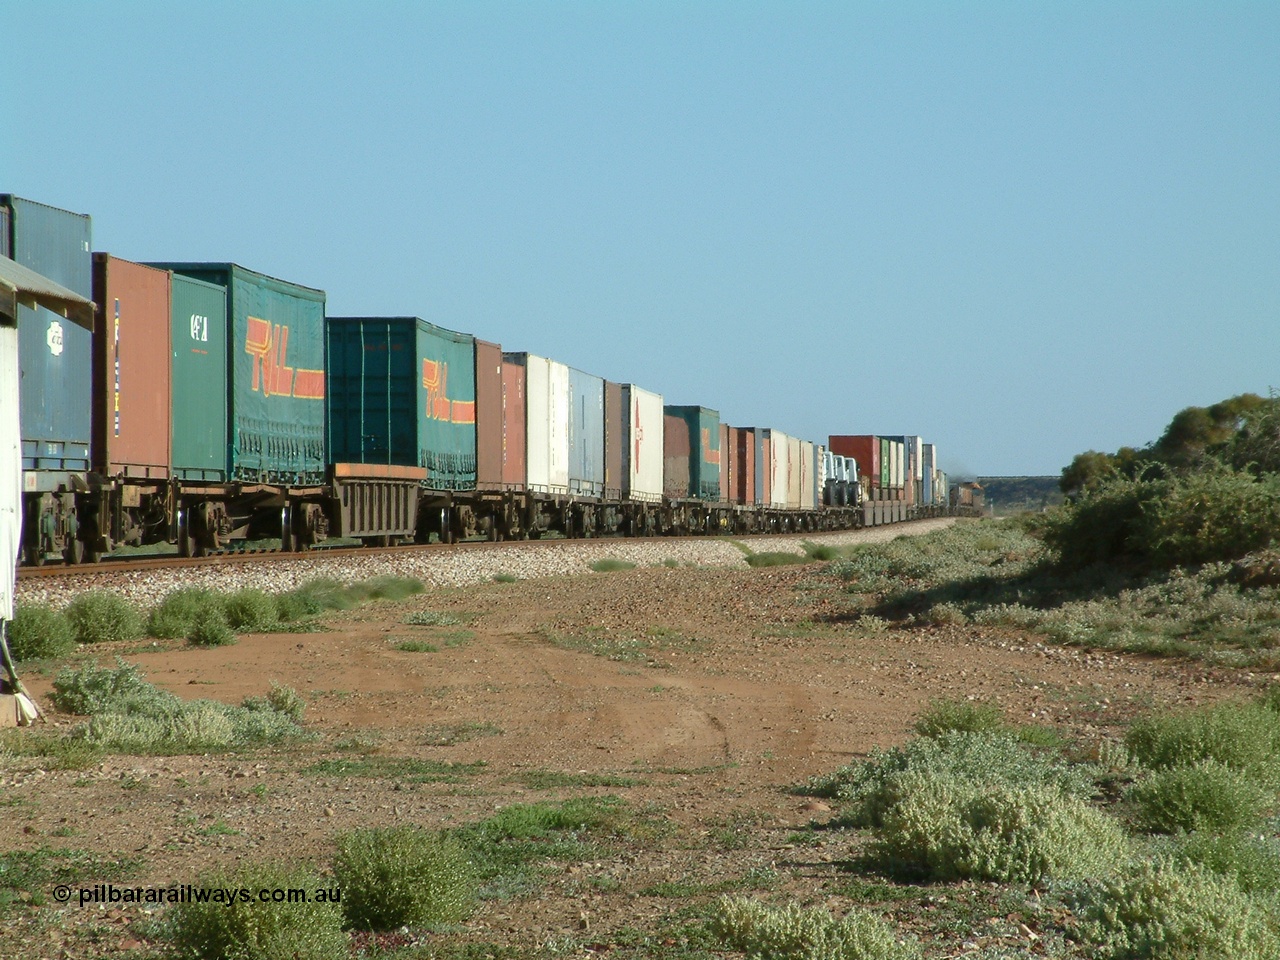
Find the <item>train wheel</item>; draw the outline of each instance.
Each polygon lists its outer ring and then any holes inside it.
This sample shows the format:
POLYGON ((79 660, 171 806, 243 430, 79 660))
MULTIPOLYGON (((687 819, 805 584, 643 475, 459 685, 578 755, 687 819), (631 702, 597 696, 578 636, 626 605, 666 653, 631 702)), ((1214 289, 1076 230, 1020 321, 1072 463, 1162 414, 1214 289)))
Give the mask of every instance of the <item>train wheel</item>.
POLYGON ((287 504, 281 508, 281 552, 295 552, 297 548, 296 538, 293 528, 293 512, 291 506, 287 504))
POLYGON ((190 535, 188 513, 187 509, 180 509, 178 514, 177 531, 177 542, 178 556, 189 559, 193 554, 193 547, 190 535))
POLYGON ((64 561, 69 565, 77 565, 83 563, 85 558, 84 542, 74 537, 73 537, 68 540, 63 552, 64 561))

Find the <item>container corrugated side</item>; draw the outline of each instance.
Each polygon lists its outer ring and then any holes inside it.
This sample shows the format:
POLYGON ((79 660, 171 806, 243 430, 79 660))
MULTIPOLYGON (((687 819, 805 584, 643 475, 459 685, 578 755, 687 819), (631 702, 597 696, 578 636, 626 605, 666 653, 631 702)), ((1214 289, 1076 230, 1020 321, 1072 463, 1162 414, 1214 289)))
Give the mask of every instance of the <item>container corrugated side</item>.
MULTIPOLYGON (((45 309, 18 306, 20 422, 24 470, 87 472, 90 466, 92 365, 91 332, 45 309)), ((88 299, 92 299, 91 222, 89 217, 3 193, 0 203, 9 213, 10 258, 88 299)), ((29 477, 23 482, 40 484, 38 478, 29 477)))
MULTIPOLYGON (((661 502, 664 490, 665 424, 663 397, 632 384, 623 384, 622 393, 625 413, 624 476, 624 499, 646 502, 661 502)), ((685 455, 687 472, 687 448, 685 455)))
POLYGON ((603 497, 605 485, 605 465, 604 382, 602 378, 568 367, 569 399, 569 450, 568 483, 571 494, 588 497, 603 497))
POLYGON ((425 467, 425 485, 432 490, 470 490, 476 485, 475 356, 474 337, 436 326, 420 318, 333 317, 328 319, 329 384, 328 415, 330 444, 334 462, 425 467))
POLYGON ((501 489, 503 485, 503 464, 502 353, 500 345, 475 339, 475 381, 476 489, 491 491, 501 489))
POLYGON ((154 266, 226 287, 231 360, 230 393, 230 464, 233 481, 310 485, 323 482, 329 460, 326 445, 325 293, 319 290, 271 277, 231 263, 150 263, 154 266))
POLYGON ((770 446, 769 483, 770 487, 768 506, 778 509, 786 509, 790 500, 789 485, 790 467, 790 439, 784 432, 774 430, 767 431, 770 446))
POLYGON ((526 473, 529 492, 563 495, 569 494, 569 421, 570 417, 569 368, 563 364, 528 353, 507 353, 503 358, 525 366, 526 446, 526 473))
POLYGON ((755 431, 749 427, 738 430, 737 453, 740 463, 739 480, 736 501, 749 506, 757 503, 756 484, 756 448, 755 431))
POLYGON ((858 466, 859 477, 867 492, 880 486, 881 465, 880 460, 880 439, 873 435, 830 435, 829 440, 829 447, 837 453, 855 460, 858 466))
POLYGON ((169 341, 171 346, 171 450, 173 475, 179 479, 221 482, 228 478, 229 462, 228 350, 229 344, 225 287, 177 274, 171 274, 171 324, 169 341))
POLYGON ((815 507, 823 503, 823 491, 827 478, 826 468, 827 464, 825 447, 820 444, 811 443, 814 453, 814 463, 813 482, 814 498, 813 502, 815 507))
POLYGON ((691 494, 691 448, 689 424, 683 417, 665 412, 667 408, 664 407, 664 449, 663 492, 665 497, 678 500, 690 498, 691 494))
POLYGON ((93 254, 93 296, 98 337, 94 339, 93 388, 93 469, 104 475, 168 479, 171 456, 171 392, 170 388, 171 274, 102 253, 93 254))
POLYGON ((623 466, 623 451, 626 444, 625 411, 621 384, 605 380, 604 385, 604 460, 605 464, 604 497, 612 503, 621 499, 624 485, 623 466))
POLYGON ((505 490, 523 490, 526 486, 526 432, 527 414, 525 393, 526 369, 523 364, 510 361, 503 357, 502 369, 502 483, 505 490))
POLYGON ((720 486, 721 451, 720 446, 720 419, 718 411, 699 406, 679 405, 668 405, 663 409, 666 415, 682 418, 687 425, 690 445, 689 460, 690 466, 689 489, 687 496, 708 501, 718 501, 721 495, 720 486))

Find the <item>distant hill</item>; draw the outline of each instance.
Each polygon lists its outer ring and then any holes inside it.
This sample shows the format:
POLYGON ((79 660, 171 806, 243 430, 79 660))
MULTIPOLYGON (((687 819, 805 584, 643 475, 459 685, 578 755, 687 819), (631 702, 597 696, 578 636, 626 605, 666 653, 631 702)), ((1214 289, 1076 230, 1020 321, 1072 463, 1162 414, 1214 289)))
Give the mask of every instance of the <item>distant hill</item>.
POLYGON ((986 503, 998 517, 1025 511, 1041 511, 1047 507, 1061 504, 1065 498, 1059 488, 1060 475, 1047 476, 977 477, 984 490, 986 503))

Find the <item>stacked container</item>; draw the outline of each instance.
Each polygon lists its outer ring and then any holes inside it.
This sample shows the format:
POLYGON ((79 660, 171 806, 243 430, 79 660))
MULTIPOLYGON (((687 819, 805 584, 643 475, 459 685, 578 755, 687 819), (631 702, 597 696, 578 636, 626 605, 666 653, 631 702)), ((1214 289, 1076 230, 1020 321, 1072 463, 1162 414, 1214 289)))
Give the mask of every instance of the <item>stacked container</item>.
POLYGON ((720 466, 721 462, 719 412, 698 406, 669 405, 664 407, 665 423, 664 452, 664 493, 674 499, 697 499, 714 502, 720 500, 720 466))
POLYGON ((921 502, 928 507, 935 504, 934 482, 936 469, 936 445, 925 443, 922 448, 921 502))
POLYGON ((841 455, 854 459, 857 464, 864 488, 863 492, 869 498, 877 498, 877 492, 881 485, 882 474, 881 455, 882 450, 880 438, 873 435, 834 435, 829 437, 830 449, 841 455))
MULTIPOLYGON (((19 305, 18 332, 20 429, 25 492, 54 490, 65 484, 67 472, 85 472, 90 468, 92 363, 91 356, 91 332, 48 310, 19 305)), ((7 194, 0 194, 0 211, 4 211, 6 256, 86 298, 92 300, 91 218, 7 194)))
POLYGON ((503 354, 502 365, 502 430, 501 439, 502 487, 508 490, 525 490, 527 475, 527 446, 526 427, 527 409, 525 393, 527 380, 525 362, 516 362, 517 354, 503 354))
POLYGON ((93 469, 102 476, 168 479, 171 459, 171 273, 96 252, 93 256, 93 297, 99 334, 93 344, 93 469))
POLYGON ((325 292, 273 278, 230 263, 152 263, 156 267, 225 287, 230 354, 229 409, 213 410, 206 399, 194 408, 175 408, 172 421, 175 433, 189 428, 199 433, 210 416, 228 417, 228 473, 234 481, 307 485, 323 483, 327 461, 325 421, 325 292))
POLYGON ((647 502, 660 502, 663 495, 664 447, 664 408, 662 396, 631 384, 625 384, 620 388, 624 413, 623 476, 623 497, 628 500, 647 502))
POLYGON ((328 319, 328 415, 330 452, 335 463, 425 467, 427 488, 435 490, 467 490, 476 488, 476 435, 475 340, 469 335, 450 331, 415 317, 384 318, 332 317, 328 319))
MULTIPOLYGON (((569 368, 563 364, 527 353, 504 353, 504 361, 524 368, 525 485, 528 492, 561 495, 569 494, 570 460, 569 422, 570 415, 569 368)), ((514 412, 508 404, 508 413, 514 412)))
POLYGON ((474 374, 475 396, 476 487, 480 490, 493 491, 503 489, 503 408, 502 404, 503 382, 502 352, 500 345, 476 339, 474 343, 475 370, 474 374))
POLYGON ((622 498, 625 483, 624 468, 624 456, 627 443, 626 420, 627 413, 623 400, 623 385, 605 380, 604 385, 604 455, 605 467, 604 496, 611 502, 616 502, 622 498))
POLYGON ((598 498, 605 494, 605 438, 604 383, 602 378, 568 367, 569 403, 568 438, 569 446, 569 465, 568 476, 569 492, 576 496, 598 498))
POLYGON ((168 339, 171 350, 171 410, 182 414, 171 418, 171 471, 177 479, 218 483, 228 480, 228 362, 229 334, 226 287, 174 273, 170 275, 171 322, 168 339))

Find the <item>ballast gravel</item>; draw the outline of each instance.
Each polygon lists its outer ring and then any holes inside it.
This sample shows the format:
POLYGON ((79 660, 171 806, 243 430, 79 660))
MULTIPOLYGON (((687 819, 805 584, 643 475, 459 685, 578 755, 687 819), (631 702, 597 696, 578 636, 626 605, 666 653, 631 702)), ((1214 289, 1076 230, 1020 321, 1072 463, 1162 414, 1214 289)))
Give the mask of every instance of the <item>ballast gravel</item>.
POLYGON ((271 593, 282 593, 315 578, 333 578, 348 584, 388 575, 417 578, 429 587, 459 587, 489 582, 502 575, 524 580, 551 578, 590 572, 593 564, 610 559, 642 566, 670 564, 717 567, 747 567, 745 548, 753 553, 780 552, 803 554, 805 542, 837 546, 856 543, 874 543, 928 533, 951 525, 955 520, 944 518, 850 531, 793 536, 652 540, 574 540, 513 544, 508 548, 487 546, 483 549, 433 547, 415 551, 369 552, 368 556, 305 554, 292 558, 156 570, 111 572, 108 565, 92 574, 50 579, 19 580, 15 597, 19 604, 46 604, 60 609, 79 593, 94 589, 112 591, 148 610, 170 592, 183 587, 205 587, 226 591, 257 587, 271 593))

